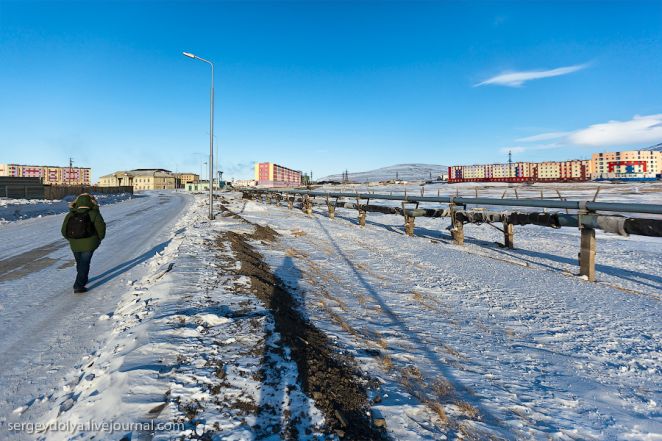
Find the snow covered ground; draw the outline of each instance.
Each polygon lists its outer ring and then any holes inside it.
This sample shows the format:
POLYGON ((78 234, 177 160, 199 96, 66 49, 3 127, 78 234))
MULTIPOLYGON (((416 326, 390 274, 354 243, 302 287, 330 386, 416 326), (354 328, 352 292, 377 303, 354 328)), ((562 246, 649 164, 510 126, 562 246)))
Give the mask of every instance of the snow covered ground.
POLYGON ((249 220, 270 225, 281 234, 279 246, 261 248, 273 268, 282 268, 287 261, 291 269, 277 272, 278 276, 297 286, 305 296, 307 312, 319 326, 352 351, 362 367, 382 382, 382 401, 375 406, 385 415, 390 434, 396 439, 439 439, 460 437, 522 439, 660 439, 662 435, 661 401, 662 367, 662 321, 659 302, 662 291, 662 240, 652 239, 598 237, 598 276, 602 283, 593 284, 575 277, 578 234, 535 227, 517 228, 516 250, 502 251, 488 226, 466 228, 467 247, 452 246, 444 229, 448 221, 417 219, 417 237, 404 237, 401 217, 369 213, 366 228, 356 226, 355 212, 339 209, 333 221, 318 207, 311 218, 298 211, 244 200, 232 202, 231 208, 249 220))
MULTIPOLYGON (((61 200, 16 199, 0 198, 0 224, 18 220, 64 213, 66 213, 69 209, 68 203, 76 198, 73 196, 69 196, 61 200)), ((95 196, 101 206, 107 205, 140 196, 127 193, 119 194, 99 194, 95 196)))
POLYGON ((0 324, 5 332, 0 338, 0 438, 25 439, 287 439, 341 439, 345 416, 328 406, 347 402, 342 394, 351 389, 364 394, 368 410, 358 403, 366 421, 385 422, 387 439, 377 431, 359 439, 429 440, 457 439, 662 440, 662 322, 659 303, 662 296, 662 240, 599 236, 598 241, 598 284, 575 277, 578 240, 575 230, 516 227, 516 250, 504 250, 493 243, 503 238, 486 226, 465 226, 466 247, 453 246, 445 229, 448 220, 417 218, 416 237, 404 236, 401 216, 368 213, 368 226, 358 228, 355 211, 338 209, 333 221, 318 206, 310 218, 298 210, 241 199, 239 194, 223 195, 224 211, 213 221, 206 220, 206 197, 160 192, 105 207, 112 242, 104 243, 93 261, 94 289, 81 297, 70 293, 71 257, 58 238, 60 215, 14 222, 0 227, 0 324), (339 360, 330 370, 312 362, 318 352, 339 360), (26 432, 37 424, 52 430, 34 435, 26 432), (330 383, 319 383, 331 371, 342 373, 330 383), (292 295, 292 306, 276 298, 292 295))
POLYGON ((110 308, 97 319, 112 323, 111 336, 101 348, 83 357, 78 367, 48 399, 51 409, 40 422, 46 427, 82 427, 72 438, 69 432, 46 432, 44 439, 86 439, 97 434, 107 438, 110 433, 84 427, 88 421, 122 427, 125 431, 115 436, 131 435, 131 439, 153 439, 196 438, 214 432, 222 434, 222 439, 280 439, 277 427, 288 433, 299 433, 298 439, 312 439, 323 421, 318 410, 298 388, 296 366, 285 353, 269 355, 275 357, 273 370, 265 365, 266 348, 278 346, 278 335, 273 333, 273 323, 266 308, 249 291, 250 282, 220 269, 227 265, 234 266, 229 244, 214 244, 215 236, 225 231, 250 232, 253 228, 240 221, 225 218, 212 224, 205 220, 205 197, 198 197, 195 205, 177 222, 175 235, 164 250, 145 264, 144 276, 136 280, 131 279, 116 308, 110 308))

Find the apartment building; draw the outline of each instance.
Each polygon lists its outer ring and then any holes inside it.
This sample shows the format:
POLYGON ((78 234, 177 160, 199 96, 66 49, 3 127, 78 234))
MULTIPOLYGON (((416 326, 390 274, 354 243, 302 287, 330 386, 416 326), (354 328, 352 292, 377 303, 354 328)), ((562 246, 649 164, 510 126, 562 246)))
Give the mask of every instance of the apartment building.
POLYGON ((589 161, 572 160, 570 161, 536 163, 532 162, 518 162, 476 165, 449 166, 449 182, 513 182, 560 181, 584 181, 589 179, 589 161))
POLYGON ((0 176, 40 178, 42 179, 43 184, 56 185, 90 185, 91 173, 91 168, 81 167, 68 167, 54 166, 34 165, 12 164, 0 164, 0 176))
POLYGON ((99 186, 103 187, 126 186, 132 186, 134 191, 155 190, 160 190, 164 189, 168 190, 176 188, 176 175, 168 170, 162 169, 137 169, 128 171, 120 171, 107 175, 101 177, 99 181, 99 186))
POLYGON ((293 187, 301 185, 301 180, 302 176, 301 172, 274 163, 266 162, 255 164, 255 181, 257 181, 257 185, 267 187, 293 187))
POLYGON ((570 160, 568 161, 549 161, 537 163, 533 163, 534 171, 535 181, 549 182, 560 181, 586 181, 590 179, 590 160, 570 160))
POLYGON ((662 173, 662 152, 651 150, 631 150, 629 151, 594 153, 592 156, 590 174, 594 180, 623 180, 650 181, 658 179, 662 173))

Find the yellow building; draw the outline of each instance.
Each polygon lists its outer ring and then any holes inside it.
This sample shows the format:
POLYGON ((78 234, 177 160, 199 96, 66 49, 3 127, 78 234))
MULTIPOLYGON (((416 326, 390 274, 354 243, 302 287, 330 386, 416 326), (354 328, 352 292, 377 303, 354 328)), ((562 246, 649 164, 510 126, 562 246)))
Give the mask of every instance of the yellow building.
POLYGON ((551 161, 538 163, 534 162, 519 162, 476 165, 454 166, 449 167, 449 182, 525 182, 548 181, 585 181, 589 179, 589 172, 590 160, 570 160, 568 161, 551 161))
POLYGON ((655 180, 662 172, 662 152, 651 150, 633 150, 629 151, 595 153, 592 156, 590 171, 591 175, 594 180, 655 180))
POLYGON ((91 168, 30 165, 12 164, 0 164, 0 176, 41 178, 44 184, 57 185, 90 185, 91 168))
POLYGON ((168 170, 160 169, 137 169, 128 171, 120 171, 107 175, 101 177, 99 181, 99 186, 103 187, 126 186, 132 186, 134 191, 172 189, 176 189, 176 175, 168 170))
POLYGON ((201 179, 200 178, 198 174, 190 173, 176 173, 175 175, 178 181, 178 188, 182 188, 183 187, 187 184, 197 182, 201 179))
POLYGON ((590 175, 590 165, 591 161, 587 160, 570 160, 566 161, 550 161, 534 163, 535 169, 534 175, 537 181, 585 181, 589 179, 590 175))

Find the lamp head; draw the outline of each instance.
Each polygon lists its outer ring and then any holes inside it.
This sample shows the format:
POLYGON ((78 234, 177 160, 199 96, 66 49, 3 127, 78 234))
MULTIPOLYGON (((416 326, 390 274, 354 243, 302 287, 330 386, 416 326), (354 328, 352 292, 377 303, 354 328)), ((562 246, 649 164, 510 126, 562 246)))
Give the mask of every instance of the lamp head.
POLYGON ((196 56, 194 54, 186 52, 183 52, 183 56, 184 55, 190 58, 196 58, 196 56))

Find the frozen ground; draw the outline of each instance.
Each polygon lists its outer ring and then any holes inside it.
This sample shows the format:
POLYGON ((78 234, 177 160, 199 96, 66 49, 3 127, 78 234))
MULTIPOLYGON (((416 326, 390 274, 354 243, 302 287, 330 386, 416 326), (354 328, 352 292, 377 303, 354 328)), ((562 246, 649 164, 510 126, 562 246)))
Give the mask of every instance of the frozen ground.
MULTIPOLYGON (((660 315, 662 243, 657 239, 598 237, 598 283, 592 284, 574 276, 578 237, 574 231, 518 226, 515 250, 501 250, 488 226, 466 227, 467 247, 452 245, 445 229, 448 220, 417 219, 416 237, 404 236, 401 217, 368 213, 368 226, 358 228, 354 211, 339 209, 333 221, 318 206, 311 218, 299 211, 240 199, 238 193, 223 196, 225 209, 213 222, 206 220, 206 197, 162 192, 108 206, 109 238, 95 256, 93 290, 81 297, 70 293, 71 257, 59 237, 60 215, 0 225, 0 324, 5 331, 0 338, 0 438, 32 439, 35 435, 8 430, 10 423, 39 424, 68 429, 37 434, 38 439, 210 439, 219 440, 340 439, 342 422, 328 405, 344 401, 344 391, 364 387, 374 423, 384 418, 388 438, 402 440, 484 439, 530 440, 662 440, 662 319, 660 315), (342 362, 332 368, 356 375, 352 387, 342 375, 320 388, 329 370, 313 362, 316 353, 328 353, 342 362), (291 294, 295 309, 276 299, 291 294), (99 424, 120 424, 112 433, 99 424), (269 285, 273 273, 282 283, 269 285), (292 319, 296 316, 311 319, 306 323, 292 319)), ((382 439, 374 435, 344 439, 382 439)))
POLYGON ((448 221, 417 222, 416 238, 403 236, 401 217, 369 213, 366 228, 356 226, 355 212, 339 209, 333 221, 318 207, 311 218, 295 210, 236 199, 230 207, 251 221, 268 224, 281 233, 280 246, 261 249, 278 275, 305 294, 306 311, 316 323, 354 353, 362 367, 382 381, 382 401, 375 406, 385 415, 389 432, 397 439, 431 439, 456 438, 465 433, 481 439, 491 436, 518 439, 661 439, 662 423, 660 411, 662 375, 662 321, 659 302, 662 291, 662 240, 602 237, 598 238, 599 283, 593 285, 574 276, 578 239, 577 232, 536 227, 516 228, 516 250, 505 252, 492 243, 497 239, 486 226, 465 229, 469 247, 452 246, 444 229, 448 221), (282 270, 288 261, 291 269, 282 270))
MULTIPOLYGON (((0 224, 18 220, 26 219, 36 217, 41 217, 55 214, 66 213, 69 209, 68 204, 76 197, 70 196, 60 200, 15 199, 4 198, 0 198, 0 224)), ((101 206, 112 204, 120 201, 137 197, 129 193, 124 193, 120 194, 99 194, 95 196, 101 206)))
MULTIPOLYGON (((111 322, 111 337, 97 350, 84 356, 78 367, 48 399, 50 410, 41 421, 45 424, 73 426, 91 420, 100 423, 130 424, 135 423, 162 425, 153 432, 127 429, 120 436, 131 434, 131 439, 155 439, 194 438, 215 432, 222 433, 222 439, 279 439, 279 432, 300 434, 297 439, 311 439, 323 421, 319 412, 298 388, 296 366, 285 353, 265 355, 270 347, 279 345, 268 310, 249 292, 247 279, 220 270, 224 265, 235 266, 229 244, 215 244, 215 237, 225 231, 250 232, 252 227, 236 220, 224 220, 212 226, 205 220, 206 206, 204 196, 177 223, 174 237, 158 255, 146 262, 142 278, 129 280, 116 308, 107 308, 106 313, 98 316, 99 321, 111 322), (273 370, 266 366, 265 357, 275 357, 273 370)), ((96 434, 96 430, 79 430, 72 439, 86 439, 96 434)), ((46 433, 45 439, 70 439, 71 433, 46 433)))

